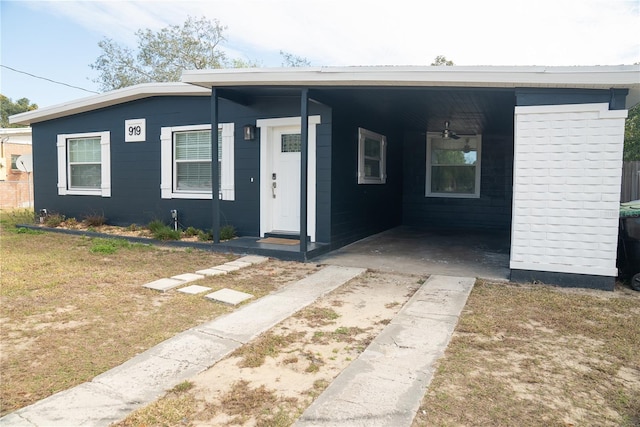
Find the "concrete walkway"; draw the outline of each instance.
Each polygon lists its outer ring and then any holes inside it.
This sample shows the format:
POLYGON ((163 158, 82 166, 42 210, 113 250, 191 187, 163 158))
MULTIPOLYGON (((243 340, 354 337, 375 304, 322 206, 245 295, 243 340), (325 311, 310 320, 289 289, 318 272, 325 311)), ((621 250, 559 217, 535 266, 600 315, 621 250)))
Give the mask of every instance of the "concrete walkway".
POLYGON ((298 427, 321 426, 384 426, 397 427, 410 426, 434 372, 434 363, 444 353, 475 280, 467 277, 431 276, 419 289, 384 330, 354 362, 350 364, 310 406, 294 425, 298 427))
MULTIPOLYGON (((176 385, 207 369, 230 353, 314 301, 364 272, 361 268, 329 266, 316 273, 215 320, 186 331, 154 347, 123 364, 96 377, 91 381, 59 393, 1 418, 0 426, 48 427, 53 426, 107 426, 124 418, 133 411, 154 401, 176 385)), ((410 426, 434 372, 434 363, 444 353, 475 279, 466 277, 431 276, 418 290, 382 332, 357 359, 347 367, 303 414, 295 425, 299 427, 318 426, 410 426)))
POLYGON ((316 273, 215 320, 188 330, 144 352, 125 363, 96 377, 91 381, 61 392, 12 413, 0 419, 0 426, 50 427, 57 426, 107 426, 124 418, 133 411, 154 401, 176 385, 207 369, 230 353, 322 296, 364 272, 361 268, 329 266, 316 273))

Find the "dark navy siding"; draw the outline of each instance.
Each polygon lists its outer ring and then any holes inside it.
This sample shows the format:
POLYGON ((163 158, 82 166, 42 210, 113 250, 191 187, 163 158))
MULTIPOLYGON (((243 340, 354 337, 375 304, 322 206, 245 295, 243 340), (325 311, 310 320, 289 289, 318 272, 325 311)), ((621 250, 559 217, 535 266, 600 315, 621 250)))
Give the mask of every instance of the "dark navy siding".
POLYGON ((333 247, 338 247, 401 224, 402 215, 402 134, 400 130, 372 116, 367 116, 362 112, 344 111, 336 112, 335 108, 332 126, 332 137, 333 141, 331 157, 332 163, 331 186, 331 243, 333 247), (358 127, 360 127, 385 135, 387 139, 387 184, 357 184, 358 154, 358 127))
POLYGON ((426 157, 426 138, 424 133, 413 132, 406 134, 404 150, 404 177, 403 224, 408 225, 441 228, 476 228, 509 230, 511 222, 513 161, 513 136, 508 134, 495 135, 487 134, 482 136, 481 178, 480 199, 425 197, 426 157))
MULTIPOLYGON (((99 213, 107 217, 109 223, 117 225, 145 224, 154 219, 160 219, 169 222, 171 209, 178 209, 181 226, 211 229, 212 213, 211 200, 161 199, 160 190, 161 173, 160 164, 160 127, 210 123, 210 97, 200 97, 154 97, 33 125, 34 181, 35 209, 46 209, 80 220, 88 214, 99 213), (57 195, 57 163, 56 138, 58 134, 102 131, 111 130, 111 197, 57 195), (146 117, 147 135, 146 142, 124 143, 124 120, 146 117)), ((260 162, 259 140, 243 141, 242 127, 260 118, 300 116, 300 101, 295 98, 261 98, 249 106, 242 106, 223 99, 220 100, 220 122, 235 122, 235 201, 221 201, 221 224, 232 224, 239 234, 257 236, 259 232, 259 216, 260 162)), ((330 111, 326 106, 313 105, 310 114, 323 114, 323 123, 330 120, 330 111)), ((318 230, 325 230, 323 238, 328 238, 328 217, 318 219, 318 230)), ((329 134, 325 130, 323 139, 319 138, 319 145, 329 146, 329 134)))

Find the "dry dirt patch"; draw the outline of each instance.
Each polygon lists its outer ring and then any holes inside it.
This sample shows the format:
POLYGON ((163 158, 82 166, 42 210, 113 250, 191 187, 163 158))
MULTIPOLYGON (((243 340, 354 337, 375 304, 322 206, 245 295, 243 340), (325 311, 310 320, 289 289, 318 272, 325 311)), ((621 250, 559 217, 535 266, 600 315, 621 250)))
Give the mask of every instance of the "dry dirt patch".
POLYGON ((228 425, 289 426, 345 367, 358 356, 393 317, 416 290, 422 280, 415 276, 369 272, 336 290, 289 318, 190 381, 193 387, 183 392, 172 391, 163 399, 133 414, 119 426, 158 425, 182 425, 197 426, 228 425))

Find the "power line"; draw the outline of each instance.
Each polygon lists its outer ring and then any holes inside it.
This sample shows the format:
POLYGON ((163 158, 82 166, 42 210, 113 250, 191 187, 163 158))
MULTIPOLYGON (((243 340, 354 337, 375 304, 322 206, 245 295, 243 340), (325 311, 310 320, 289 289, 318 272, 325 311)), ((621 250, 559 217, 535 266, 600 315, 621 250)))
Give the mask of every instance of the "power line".
POLYGON ((19 73, 27 75, 36 78, 51 82, 57 84, 63 85, 68 87, 85 91, 91 93, 99 94, 101 92, 98 92, 90 90, 80 87, 61 82, 57 81, 47 78, 35 75, 24 71, 18 70, 8 66, 0 64, 0 67, 2 67, 13 71, 19 73))

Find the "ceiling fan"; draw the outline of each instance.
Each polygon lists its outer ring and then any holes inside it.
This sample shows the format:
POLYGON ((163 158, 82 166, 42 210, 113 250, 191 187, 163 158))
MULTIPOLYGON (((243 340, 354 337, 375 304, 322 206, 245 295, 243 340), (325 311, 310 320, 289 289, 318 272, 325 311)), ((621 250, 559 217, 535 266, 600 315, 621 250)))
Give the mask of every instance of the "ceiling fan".
POLYGON ((458 139, 460 138, 456 133, 449 129, 450 122, 449 121, 445 121, 445 126, 442 132, 442 138, 445 139, 458 139))

